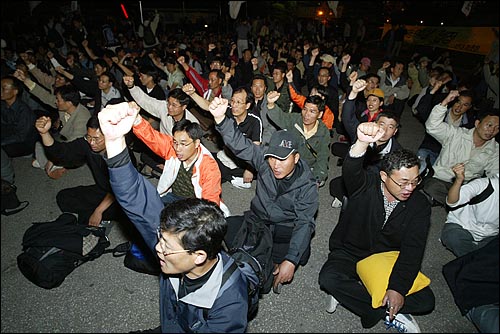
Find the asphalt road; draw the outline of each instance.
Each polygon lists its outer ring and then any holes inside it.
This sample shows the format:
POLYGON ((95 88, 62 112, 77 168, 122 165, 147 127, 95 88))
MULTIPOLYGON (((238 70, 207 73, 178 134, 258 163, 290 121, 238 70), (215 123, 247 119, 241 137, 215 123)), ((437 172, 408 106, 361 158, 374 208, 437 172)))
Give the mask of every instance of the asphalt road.
MULTIPOLYGON (((60 287, 50 290, 39 288, 27 280, 17 268, 16 257, 21 251, 22 235, 32 222, 54 220, 60 213, 55 201, 56 193, 61 189, 82 184, 92 184, 93 180, 87 165, 70 171, 59 180, 51 180, 41 170, 32 168, 30 158, 18 158, 13 161, 19 198, 30 201, 29 207, 18 214, 8 217, 2 216, 1 227, 1 332, 78 332, 125 332, 159 326, 158 278, 128 270, 123 264, 123 257, 115 258, 109 253, 94 261, 86 263, 69 275, 60 287)), ((369 330, 362 329, 359 318, 341 306, 332 315, 325 312, 326 296, 318 287, 318 273, 328 255, 328 239, 337 222, 340 209, 331 208, 332 199, 326 186, 320 189, 320 205, 315 236, 312 241, 312 255, 306 267, 300 267, 292 284, 284 287, 280 295, 270 294, 261 299, 259 314, 249 325, 248 332, 386 332, 382 322, 369 330)), ((477 332, 474 326, 460 314, 441 272, 442 266, 455 257, 441 245, 438 239, 445 219, 445 210, 435 206, 422 270, 431 280, 431 285, 436 297, 436 308, 431 314, 416 317, 422 332, 445 333, 466 333, 477 332)), ((399 139, 403 146, 416 151, 424 132, 422 125, 406 110, 403 115, 399 139)), ((233 214, 240 214, 247 209, 254 192, 254 187, 248 190, 236 189, 226 182, 223 186, 223 197, 233 214)), ((109 235, 112 247, 126 240, 121 227, 115 224, 109 235)), ((330 177, 340 176, 340 167, 336 166, 337 158, 332 157, 330 161, 330 177)))

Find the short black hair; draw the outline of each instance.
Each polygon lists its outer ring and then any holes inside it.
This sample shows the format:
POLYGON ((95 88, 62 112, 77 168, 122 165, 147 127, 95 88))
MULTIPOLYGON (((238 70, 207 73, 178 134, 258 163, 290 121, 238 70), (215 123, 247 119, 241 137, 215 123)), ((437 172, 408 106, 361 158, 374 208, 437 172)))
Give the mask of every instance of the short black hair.
POLYGON ((325 108, 325 101, 322 97, 315 95, 311 96, 307 96, 305 101, 304 104, 305 106, 305 103, 310 103, 315 104, 320 112, 324 112, 325 108))
POLYGON ((70 102, 76 107, 80 103, 81 97, 79 92, 77 88, 71 84, 67 85, 66 85, 58 87, 54 90, 55 95, 59 94, 61 96, 62 100, 70 102))
POLYGON ((177 132, 181 131, 185 131, 191 139, 195 140, 199 139, 198 140, 202 138, 204 133, 200 125, 189 120, 185 119, 182 119, 176 123, 175 124, 172 129, 172 133, 174 134, 177 132))
POLYGON ((262 75, 264 74, 259 73, 258 74, 254 74, 253 78, 252 79, 252 84, 254 80, 263 80, 264 84, 266 88, 266 91, 268 87, 267 85, 267 81, 266 76, 262 75))
POLYGON ((147 64, 144 64, 140 66, 139 72, 141 73, 152 77, 154 83, 158 83, 158 81, 160 77, 160 75, 158 71, 155 67, 152 66, 147 64))
POLYGON ((400 126, 400 117, 394 111, 390 110, 383 110, 383 111, 379 113, 376 117, 376 121, 378 121, 381 117, 385 117, 390 119, 394 119, 396 121, 398 129, 400 126))
POLYGON ((180 88, 176 88, 174 89, 169 91, 168 96, 168 98, 173 97, 171 98, 177 99, 182 106, 186 106, 188 105, 190 101, 190 97, 180 88))
POLYGON ((496 117, 500 117, 498 108, 486 108, 482 110, 481 110, 478 116, 478 119, 480 122, 484 120, 486 117, 491 116, 496 117))
POLYGON ((420 161, 416 154, 411 151, 407 149, 398 149, 384 156, 381 166, 381 171, 384 171, 387 175, 391 175, 393 171, 402 169, 403 168, 411 168, 416 166, 420 169, 420 161))
POLYGON ((182 247, 191 253, 200 250, 206 251, 208 259, 215 259, 222 249, 222 245, 227 229, 227 223, 223 213, 216 203, 205 199, 193 198, 188 198, 171 203, 166 205, 161 213, 160 220, 160 226, 161 230, 176 235, 182 234, 180 241, 182 247))
POLYGON ((86 124, 87 129, 99 129, 100 131, 100 125, 98 117, 96 112, 96 114, 92 115, 88 120, 86 124))

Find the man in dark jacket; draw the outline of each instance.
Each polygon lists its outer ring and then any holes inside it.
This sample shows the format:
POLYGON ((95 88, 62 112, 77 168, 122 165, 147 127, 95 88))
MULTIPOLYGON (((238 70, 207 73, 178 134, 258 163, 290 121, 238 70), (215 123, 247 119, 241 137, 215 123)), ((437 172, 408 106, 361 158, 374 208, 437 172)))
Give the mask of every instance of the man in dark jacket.
MULTIPOLYGON (((234 260, 222 251, 222 243, 227 227, 223 214, 216 204, 207 200, 195 198, 183 199, 165 207, 154 185, 138 173, 131 162, 126 149, 125 134, 129 132, 140 109, 135 102, 107 106, 99 115, 101 128, 104 135, 107 155, 106 162, 109 169, 111 184, 116 197, 150 249, 159 257, 159 264, 163 273, 160 277, 160 317, 162 333, 184 333, 188 332, 213 333, 245 332, 247 327, 248 292, 246 280, 240 270, 234 270, 225 283, 221 286, 223 275, 232 267, 234 260)), ((154 332, 161 332, 158 327, 154 332)))
POLYGON ((68 167, 74 167, 87 163, 97 184, 76 187, 60 190, 56 197, 57 203, 62 212, 69 212, 78 214, 79 223, 94 226, 100 225, 102 221, 108 221, 112 220, 121 221, 126 218, 120 206, 115 200, 110 184, 107 166, 103 158, 105 151, 104 137, 100 129, 97 116, 91 117, 87 122, 87 134, 70 142, 61 142, 55 141, 49 131, 51 127, 51 121, 50 117, 43 116, 38 118, 35 125, 42 139, 45 151, 48 156, 59 164, 68 167))
MULTIPOLYGON (((348 134, 352 141, 356 141, 357 128, 360 123, 367 122, 375 122, 385 130, 384 135, 377 141, 369 145, 364 162, 364 168, 372 169, 377 173, 380 169, 382 160, 385 155, 398 149, 402 148, 396 138, 400 121, 399 117, 392 111, 382 109, 384 97, 383 92, 377 88, 368 92, 368 96, 365 104, 367 109, 357 118, 355 108, 357 95, 365 90, 368 84, 365 80, 359 78, 353 85, 348 97, 345 101, 343 109, 343 123, 348 134)), ((340 176, 333 179, 330 183, 330 193, 334 198, 332 203, 332 207, 337 208, 342 206, 342 202, 346 193, 343 181, 343 177, 340 176)), ((339 143, 332 143, 331 148, 332 153, 343 160, 348 153, 350 145, 347 143, 339 143)))
POLYGON ((234 120, 227 118, 225 113, 228 106, 228 99, 215 98, 209 108, 216 122, 216 128, 221 134, 225 143, 237 157, 246 161, 257 171, 256 195, 251 202, 250 210, 245 212, 243 216, 237 216, 229 217, 228 236, 229 241, 243 221, 252 222, 263 221, 270 228, 273 235, 273 261, 275 265, 274 276, 274 292, 279 293, 282 284, 292 282, 297 265, 305 265, 309 259, 311 236, 315 229, 315 221, 314 217, 318 209, 319 203, 316 181, 306 162, 301 159, 298 150, 298 139, 291 131, 281 130, 273 133, 267 151, 264 147, 254 144, 239 131, 234 120))
POLYGON ((329 242, 330 254, 319 275, 319 283, 321 288, 331 295, 329 312, 334 312, 338 302, 361 318, 363 328, 371 328, 385 317, 387 325, 412 331, 420 331, 411 313, 427 313, 433 310, 435 301, 433 293, 428 286, 417 292, 407 295, 414 282, 421 267, 430 224, 431 207, 425 196, 415 189, 420 182, 418 156, 404 149, 393 152, 385 157, 379 173, 367 172, 362 166, 368 146, 384 135, 385 129, 372 121, 358 125, 357 140, 350 150, 343 165, 343 175, 349 199, 347 206, 332 234, 329 242), (399 255, 389 276, 387 288, 380 307, 372 308, 372 299, 365 285, 361 283, 356 268, 357 262, 373 254, 399 250, 399 255))

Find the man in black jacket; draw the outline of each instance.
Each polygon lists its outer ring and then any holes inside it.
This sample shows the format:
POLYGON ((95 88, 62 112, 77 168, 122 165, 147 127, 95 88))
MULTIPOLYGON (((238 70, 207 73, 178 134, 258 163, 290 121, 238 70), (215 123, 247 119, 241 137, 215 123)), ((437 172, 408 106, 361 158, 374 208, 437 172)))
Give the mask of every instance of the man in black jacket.
MULTIPOLYGON (((342 114, 344 126, 350 139, 355 143, 358 124, 365 122, 375 122, 385 130, 384 134, 378 141, 369 144, 364 162, 364 167, 378 172, 380 170, 381 162, 384 156, 389 153, 402 148, 396 137, 400 123, 400 118, 393 112, 389 110, 383 110, 384 93, 378 88, 369 91, 365 104, 366 110, 360 115, 356 115, 355 107, 357 95, 365 90, 368 84, 364 79, 358 79, 353 85, 348 97, 345 101, 342 114)), ((332 207, 336 208, 341 207, 346 192, 342 176, 338 176, 330 181, 330 193, 333 197, 332 207)), ((349 150, 349 143, 339 143, 331 144, 331 152, 343 160, 349 150)))
POLYGON ((104 137, 101 132, 97 114, 87 121, 87 134, 70 142, 63 143, 55 141, 49 131, 51 127, 51 118, 43 116, 38 118, 35 125, 42 139, 47 155, 61 165, 72 167, 80 165, 86 162, 92 173, 96 184, 65 189, 58 192, 56 199, 58 205, 62 212, 69 212, 78 214, 78 223, 94 226, 99 226, 102 221, 122 220, 126 217, 120 206, 115 199, 110 185, 108 168, 103 158, 105 151, 104 137))
POLYGON ((225 143, 237 157, 248 162, 257 172, 256 194, 251 203, 250 210, 245 212, 243 216, 228 217, 228 240, 235 233, 243 222, 264 222, 270 229, 273 235, 273 243, 272 256, 275 267, 273 287, 276 293, 280 292, 281 284, 291 282, 298 265, 305 265, 308 261, 311 249, 310 245, 311 237, 315 229, 315 215, 319 207, 318 189, 314 178, 307 163, 301 159, 298 150, 298 139, 291 131, 281 130, 273 133, 267 148, 255 144, 241 133, 233 119, 226 117, 226 112, 228 105, 228 100, 216 97, 209 108, 215 120, 216 128, 221 134, 225 143))
POLYGON ((411 314, 418 313, 427 313, 433 310, 435 301, 433 293, 428 286, 417 292, 407 295, 414 282, 421 267, 430 224, 431 206, 424 195, 415 190, 420 181, 418 156, 402 148, 385 156, 379 173, 367 172, 362 166, 368 146, 382 137, 385 132, 383 127, 373 121, 359 124, 357 131, 357 140, 348 153, 343 164, 343 175, 349 199, 348 203, 337 225, 331 235, 329 243, 330 254, 319 275, 319 283, 321 288, 331 295, 329 312, 334 312, 338 302, 361 318, 362 327, 369 329, 385 318, 388 326, 406 329, 410 332, 418 332, 419 328, 411 314), (399 255, 389 276, 387 288, 380 307, 372 308, 372 299, 367 289, 360 281, 356 268, 357 262, 373 254, 399 250, 399 255))

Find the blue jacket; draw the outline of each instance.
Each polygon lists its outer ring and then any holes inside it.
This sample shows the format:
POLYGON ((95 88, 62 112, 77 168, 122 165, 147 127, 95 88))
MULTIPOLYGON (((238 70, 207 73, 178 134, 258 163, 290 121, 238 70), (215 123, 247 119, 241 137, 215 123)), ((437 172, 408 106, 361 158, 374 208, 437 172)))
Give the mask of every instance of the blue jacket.
MULTIPOLYGON (((247 317, 248 301, 247 282, 241 271, 236 269, 221 289, 222 276, 234 260, 223 252, 218 255, 219 260, 209 279, 202 287, 178 300, 178 291, 180 280, 179 276, 160 275, 160 314, 162 333, 201 332, 215 332, 222 333, 245 332, 247 327, 247 317), (203 309, 209 309, 206 318, 203 313, 203 309)), ((136 171, 125 150, 118 155, 107 160, 111 184, 116 198, 140 233, 151 250, 156 254, 155 247, 158 241, 156 232, 160 222, 160 213, 164 206, 155 187, 136 171)))

